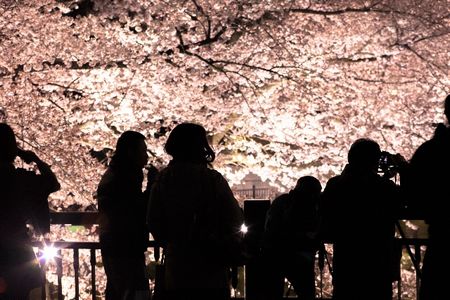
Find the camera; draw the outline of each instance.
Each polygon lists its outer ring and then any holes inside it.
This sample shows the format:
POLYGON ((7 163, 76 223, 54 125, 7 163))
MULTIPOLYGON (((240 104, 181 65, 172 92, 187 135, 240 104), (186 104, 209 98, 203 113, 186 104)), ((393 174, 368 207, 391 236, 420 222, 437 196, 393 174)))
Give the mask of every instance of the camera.
POLYGON ((380 157, 378 167, 379 172, 383 174, 383 176, 389 178, 393 177, 397 174, 398 170, 398 166, 396 162, 395 155, 392 154, 386 151, 382 151, 380 157))

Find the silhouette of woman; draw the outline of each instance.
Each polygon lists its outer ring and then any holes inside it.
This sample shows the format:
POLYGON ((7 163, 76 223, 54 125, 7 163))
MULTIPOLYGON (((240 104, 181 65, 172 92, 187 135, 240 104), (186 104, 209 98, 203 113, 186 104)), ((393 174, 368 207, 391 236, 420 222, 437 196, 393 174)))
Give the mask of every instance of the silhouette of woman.
POLYGON ((107 278, 106 300, 149 299, 149 283, 145 273, 145 260, 144 253, 147 249, 148 233, 145 222, 146 200, 145 192, 142 192, 143 174, 143 169, 148 159, 145 138, 142 134, 134 131, 125 131, 118 139, 115 152, 110 164, 98 186, 97 195, 100 218, 100 242, 102 258, 107 278))
POLYGON ((243 221, 242 212, 227 182, 221 174, 211 168, 210 164, 214 161, 215 155, 207 141, 206 132, 202 126, 191 123, 183 123, 175 127, 168 138, 165 149, 173 158, 167 167, 161 171, 151 191, 147 220, 149 228, 155 239, 164 248, 166 269, 165 276, 165 287, 168 299, 175 300, 208 299, 220 300, 229 298, 229 268, 221 255, 220 242, 237 236, 243 221))

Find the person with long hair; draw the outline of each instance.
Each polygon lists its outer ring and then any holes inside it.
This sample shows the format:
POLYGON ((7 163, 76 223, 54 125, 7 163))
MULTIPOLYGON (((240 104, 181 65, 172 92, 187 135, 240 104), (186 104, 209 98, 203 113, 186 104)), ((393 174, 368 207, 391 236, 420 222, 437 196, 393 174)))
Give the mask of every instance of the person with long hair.
POLYGON ((165 262, 164 288, 166 292, 166 299, 175 300, 207 299, 224 300, 230 298, 229 267, 229 255, 225 251, 229 242, 238 239, 240 234, 240 227, 243 223, 243 214, 225 178, 210 165, 215 160, 215 154, 208 142, 206 131, 201 125, 190 123, 183 123, 176 126, 170 134, 165 146, 165 151, 173 157, 167 167, 160 172, 151 190, 147 217, 148 227, 156 241, 164 248, 165 262))
POLYGON ((145 223, 145 216, 147 197, 142 190, 143 178, 144 178, 143 169, 148 159, 145 136, 138 132, 132 131, 125 131, 118 139, 115 151, 110 163, 99 184, 97 191, 98 206, 100 218, 99 222, 100 230, 100 244, 103 263, 107 279, 106 294, 106 300, 148 299, 150 294, 149 289, 149 283, 145 273, 145 258, 144 253, 147 248, 149 235, 145 223))

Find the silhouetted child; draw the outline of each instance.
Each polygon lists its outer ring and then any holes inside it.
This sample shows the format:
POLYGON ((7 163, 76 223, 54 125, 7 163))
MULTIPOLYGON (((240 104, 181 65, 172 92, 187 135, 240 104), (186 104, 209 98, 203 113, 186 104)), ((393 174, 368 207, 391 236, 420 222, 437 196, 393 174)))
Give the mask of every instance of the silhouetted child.
POLYGON ((268 291, 268 299, 282 299, 284 290, 284 279, 287 278, 292 285, 299 299, 310 300, 315 298, 315 274, 314 269, 315 257, 319 244, 317 237, 319 221, 318 210, 319 199, 321 192, 321 184, 317 179, 311 176, 304 176, 299 179, 294 189, 289 192, 278 197, 273 201, 267 214, 263 242, 263 256, 268 267, 266 277, 268 281, 266 287, 268 291))
MULTIPOLYGON (((0 122, 0 299, 27 299, 32 289, 38 289, 42 286, 43 278, 34 254, 27 228, 27 222, 30 220, 39 234, 47 233, 50 229, 47 198, 49 194, 60 189, 60 185, 50 167, 31 151, 26 151, 18 149, 14 133, 9 125, 0 122), (17 156, 28 164, 32 163, 36 165, 40 174, 13 166, 17 156)), ((41 291, 37 291, 38 296, 41 291)))
POLYGON ((145 258, 144 254, 148 245, 148 232, 146 228, 145 217, 147 198, 142 190, 143 178, 143 169, 148 159, 145 138, 142 134, 134 131, 126 131, 119 137, 114 154, 108 168, 100 181, 97 191, 98 205, 100 217, 100 242, 102 258, 107 278, 106 300, 143 299, 150 299, 149 284, 145 274, 145 258))

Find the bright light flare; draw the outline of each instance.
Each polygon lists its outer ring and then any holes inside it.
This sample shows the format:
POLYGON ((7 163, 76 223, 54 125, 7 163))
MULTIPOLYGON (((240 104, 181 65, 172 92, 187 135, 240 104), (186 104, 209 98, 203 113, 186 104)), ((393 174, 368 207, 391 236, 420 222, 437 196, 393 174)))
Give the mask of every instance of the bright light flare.
POLYGON ((42 251, 42 253, 40 257, 40 259, 47 261, 52 260, 58 255, 58 248, 53 247, 53 245, 46 245, 42 251))
POLYGON ((248 231, 248 226, 247 226, 244 224, 242 224, 240 230, 241 233, 246 234, 248 231))

